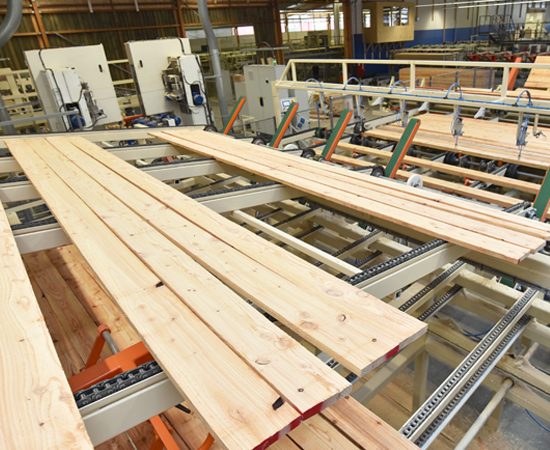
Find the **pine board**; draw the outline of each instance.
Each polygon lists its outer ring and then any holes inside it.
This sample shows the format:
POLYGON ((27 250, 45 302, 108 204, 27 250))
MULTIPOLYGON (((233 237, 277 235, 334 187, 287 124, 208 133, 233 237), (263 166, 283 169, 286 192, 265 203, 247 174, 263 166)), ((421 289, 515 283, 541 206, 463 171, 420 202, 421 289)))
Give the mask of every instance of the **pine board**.
POLYGON ((544 89, 542 90, 550 89, 550 69, 540 69, 536 68, 536 64, 550 64, 550 56, 537 56, 534 63, 534 67, 531 69, 527 79, 525 83, 524 87, 528 89, 544 89))
POLYGON ((90 266, 101 280, 105 287, 179 391, 189 402, 221 445, 228 449, 263 449, 299 424, 300 416, 287 402, 275 411, 272 406, 280 395, 272 389, 235 354, 144 265, 55 174, 23 139, 9 142, 11 151, 90 266))
MULTIPOLYGON (((214 157, 218 160, 237 166, 304 191, 373 215, 373 216, 409 227, 449 241, 473 250, 516 263, 522 260, 531 252, 537 251, 544 243, 541 238, 534 241, 521 237, 511 244, 510 239, 492 238, 487 230, 487 224, 478 224, 474 230, 460 228, 465 221, 463 217, 454 217, 454 221, 448 217, 439 215, 440 220, 433 220, 430 215, 434 211, 423 208, 421 213, 411 210, 411 205, 401 202, 398 196, 390 198, 381 194, 373 195, 366 180, 363 192, 357 193, 357 188, 343 181, 334 180, 311 172, 315 169, 304 169, 305 163, 296 157, 296 162, 289 164, 291 155, 282 155, 279 163, 266 161, 273 150, 262 149, 262 155, 258 154, 258 150, 241 143, 228 141, 223 144, 223 150, 214 149, 212 142, 216 138, 209 138, 209 147, 197 143, 201 132, 186 133, 184 139, 179 135, 171 132, 153 133, 158 137, 162 136, 171 142, 202 154, 214 157), (244 155, 247 147, 251 153, 244 155)), ((346 170, 338 169, 342 175, 346 176, 346 170)), ((321 166, 316 166, 315 170, 323 170, 321 166)), ((333 174, 336 168, 331 168, 333 174)), ((414 208, 419 209, 418 204, 414 208)), ((207 138, 203 136, 203 141, 207 138)))
MULTIPOLYGON (((467 230, 474 230, 483 235, 497 238, 505 242, 515 244, 533 249, 540 249, 542 244, 541 239, 545 239, 550 231, 550 226, 546 225, 542 227, 545 231, 538 231, 539 225, 530 226, 530 220, 516 218, 504 213, 493 212, 485 208, 480 209, 484 214, 462 214, 463 205, 458 206, 444 204, 446 200, 432 194, 415 191, 399 186, 389 184, 388 180, 380 180, 363 175, 365 174, 340 173, 338 169, 323 167, 316 163, 310 164, 307 171, 302 170, 303 164, 300 160, 296 161, 295 157, 266 149, 261 158, 276 162, 283 159, 287 165, 286 171, 312 180, 329 177, 334 181, 325 183, 343 190, 349 193, 355 193, 365 198, 373 198, 386 205, 401 207, 405 211, 414 212, 425 217, 437 219, 444 223, 451 224, 456 223, 456 219, 446 213, 460 213, 462 217, 459 226, 467 230), (492 221, 495 216, 500 217, 501 221, 497 227, 492 221), (536 235, 531 237, 531 232, 536 235), (435 200, 433 203, 427 200, 435 200), (472 218, 478 219, 473 222, 472 218), (399 194, 395 195, 397 189, 399 194), (377 195, 373 196, 374 191, 377 195)), ((241 146, 239 150, 241 154, 245 154, 252 158, 256 158, 257 150, 241 146)), ((220 145, 225 144, 220 141, 220 145)))
MULTIPOLYGON (((35 147, 47 163, 65 182, 141 260, 207 324, 254 370, 266 380, 305 417, 315 413, 332 404, 351 390, 351 385, 287 335, 215 278, 168 239, 153 228, 150 221, 157 222, 172 233, 179 227, 180 232, 175 241, 181 242, 182 247, 204 247, 213 262, 223 267, 238 266, 238 272, 233 272, 238 281, 246 281, 239 273, 249 273, 254 276, 247 282, 264 298, 274 297, 274 304, 279 300, 283 302, 296 294, 295 289, 287 289, 283 280, 273 280, 272 273, 257 265, 247 270, 247 261, 224 255, 224 247, 214 256, 215 247, 205 245, 212 237, 203 232, 204 236, 199 236, 201 229, 192 230, 192 224, 176 222, 180 217, 176 214, 163 214, 162 206, 150 198, 139 198, 140 191, 122 179, 111 183, 117 176, 63 139, 55 139, 56 148, 44 141, 31 141, 30 145, 35 147), (136 211, 141 211, 152 203, 155 213, 146 219, 142 218, 116 198, 97 181, 102 180, 115 190, 122 183, 138 192, 120 191, 121 198, 133 198, 136 211), (103 177, 97 172, 96 181, 68 158, 72 158, 83 167, 89 167, 95 162, 99 169, 103 168, 103 177), (258 285, 258 280, 263 280, 264 287, 258 285), (278 289, 279 297, 273 295, 278 289)), ((328 337, 340 322, 334 318, 334 326, 324 329, 328 337)), ((353 331, 360 335, 364 324, 358 322, 353 331)), ((311 302, 317 300, 311 296, 311 302)))
MULTIPOLYGON (((368 364, 362 372, 371 370, 424 333, 426 329, 425 325, 398 311, 381 301, 341 280, 335 278, 321 269, 315 267, 298 257, 270 243, 183 195, 177 193, 170 187, 93 145, 84 139, 70 138, 72 142, 84 151, 180 215, 217 238, 293 283, 297 290, 299 286, 316 298, 315 305, 321 305, 326 302, 339 310, 333 317, 339 317, 343 313, 354 319, 361 318, 365 321, 365 329, 369 336, 370 342, 365 343, 365 349, 356 348, 350 355, 367 350, 368 364)), ((307 309, 308 320, 303 322, 306 328, 315 329, 318 325, 315 310, 307 309)), ((347 324, 344 320, 341 324, 345 331, 347 324)))
POLYGON ((417 446, 407 439, 396 430, 382 420, 369 410, 354 399, 348 396, 326 410, 321 415, 336 429, 362 450, 418 450, 417 446))
MULTIPOLYGON (((425 168, 436 171, 460 177, 466 179, 477 180, 512 189, 516 189, 520 191, 537 195, 541 185, 539 184, 491 174, 484 172, 432 161, 427 159, 409 156, 405 156, 402 162, 408 165, 425 168)), ((383 159, 389 160, 393 156, 391 152, 376 149, 347 143, 341 143, 337 146, 342 149, 383 159)))
MULTIPOLYGON (((496 160, 544 170, 547 170, 550 163, 550 148, 549 141, 543 137, 538 139, 533 136, 531 126, 526 146, 520 156, 516 143, 517 124, 485 121, 479 119, 463 118, 464 126, 464 135, 460 137, 456 146, 456 139, 450 134, 452 117, 434 114, 426 114, 421 117, 421 126, 414 139, 413 144, 430 148, 473 156, 479 158, 496 160)), ((376 128, 365 133, 368 136, 391 141, 398 141, 402 134, 402 128, 398 125, 393 124, 376 128)))
POLYGON ((52 341, 12 234, 7 218, 0 204, 0 312, 3 321, 0 330, 0 373, 2 373, 2 398, 0 402, 0 449, 93 449, 92 445, 88 437, 52 341))
MULTIPOLYGON (((475 189, 464 185, 431 177, 421 174, 424 186, 439 190, 448 194, 454 194, 488 203, 497 205, 506 208, 514 205, 520 202, 519 200, 503 195, 488 191, 475 189)), ((344 156, 335 154, 331 160, 341 164, 349 165, 353 167, 369 167, 373 165, 371 163, 344 156)), ((395 178, 399 179, 407 180, 415 174, 402 170, 398 170, 395 178)), ((550 219, 550 214, 546 217, 550 219)))

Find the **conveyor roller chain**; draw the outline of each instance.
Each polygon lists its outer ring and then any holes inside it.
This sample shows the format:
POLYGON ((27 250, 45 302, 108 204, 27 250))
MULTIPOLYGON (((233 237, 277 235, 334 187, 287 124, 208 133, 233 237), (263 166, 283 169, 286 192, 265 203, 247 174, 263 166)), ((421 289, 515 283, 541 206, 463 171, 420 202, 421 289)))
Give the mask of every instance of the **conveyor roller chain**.
POLYGON ((412 250, 366 270, 347 279, 346 281, 352 285, 356 285, 393 268, 399 265, 409 261, 426 253, 446 244, 448 243, 441 239, 437 239, 426 243, 412 250))
POLYGON ((80 408, 98 401, 161 372, 163 371, 156 361, 150 361, 141 365, 134 369, 121 373, 110 379, 102 381, 86 389, 74 393, 74 398, 78 408, 80 408))

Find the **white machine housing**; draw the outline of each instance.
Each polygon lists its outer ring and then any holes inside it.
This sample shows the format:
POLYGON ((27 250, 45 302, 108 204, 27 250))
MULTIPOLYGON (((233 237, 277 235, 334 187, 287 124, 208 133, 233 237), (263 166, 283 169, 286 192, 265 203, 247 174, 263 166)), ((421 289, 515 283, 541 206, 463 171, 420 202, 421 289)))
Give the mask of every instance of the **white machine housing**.
MULTIPOLYGON (((273 135, 276 131, 274 121, 269 119, 273 119, 274 106, 273 102, 272 83, 280 79, 285 69, 285 65, 249 65, 244 67, 245 84, 248 110, 249 115, 254 117, 255 121, 261 121, 254 124, 254 130, 266 134, 273 135)), ((296 99, 299 104, 298 113, 291 123, 301 131, 308 128, 309 114, 309 110, 308 95, 307 91, 301 90, 280 89, 279 92, 281 102, 279 110, 283 115, 289 105, 282 100, 296 99)), ((291 133, 290 129, 287 133, 291 133)))
MULTIPOLYGON (((83 119, 82 128, 90 130, 95 126, 118 122, 122 119, 104 49, 102 44, 97 45, 25 51, 25 56, 29 69, 34 79, 39 96, 41 100, 45 114, 52 114, 73 110, 83 119)), ((54 132, 62 132, 80 128, 72 122, 72 117, 61 116, 49 119, 50 128, 54 132)))
POLYGON ((131 41, 124 44, 138 93, 143 114, 148 116, 166 113, 179 117, 184 125, 208 125, 207 116, 206 91, 199 59, 191 51, 189 40, 185 38, 172 38, 143 41, 131 41), (205 103, 195 104, 195 97, 198 93, 205 103))

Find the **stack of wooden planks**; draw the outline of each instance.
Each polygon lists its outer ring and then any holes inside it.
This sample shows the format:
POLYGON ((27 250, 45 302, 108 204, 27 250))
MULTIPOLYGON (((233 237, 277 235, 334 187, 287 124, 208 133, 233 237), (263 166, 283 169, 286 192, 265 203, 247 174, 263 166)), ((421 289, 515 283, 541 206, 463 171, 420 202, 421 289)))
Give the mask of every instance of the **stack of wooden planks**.
MULTIPOLYGON (((421 175, 424 186, 442 191, 448 194, 454 194, 507 208, 516 205, 521 201, 516 198, 493 192, 488 190, 477 189, 463 184, 445 180, 426 175, 421 175)), ((346 165, 353 167, 372 167, 373 163, 366 161, 338 154, 333 154, 331 160, 333 162, 346 165)), ((403 170, 398 170, 395 176, 398 179, 407 180, 417 174, 403 170)), ((382 151, 368 148, 365 153, 370 154, 371 150, 373 151, 372 155, 384 159, 388 159, 389 152, 382 151)), ((427 160, 421 159, 428 162, 425 166, 419 163, 419 167, 426 167, 430 166, 433 170, 439 170, 439 165, 435 166, 431 164, 438 164, 427 160)), ((481 173, 471 179, 485 179, 488 183, 493 178, 483 176, 489 174, 481 173)), ((449 166, 464 172, 459 176, 468 177, 468 170, 461 168, 459 169, 454 166, 449 166)), ((355 147, 349 144, 341 144, 340 147, 348 149, 355 147)), ((442 172, 446 173, 453 174, 454 170, 445 168, 442 172)), ((526 185, 530 185, 539 186, 532 183, 526 183, 526 185)), ((413 158, 411 164, 413 164, 415 160, 420 158, 413 158)), ((316 150, 317 154, 321 155, 321 151, 316 150)), ((547 218, 550 219, 550 213, 547 213, 547 218)), ((405 156, 405 163, 409 161, 405 156)), ((500 182, 502 186, 507 182, 500 182)), ((513 182, 518 180, 509 180, 513 182)))
MULTIPOLYGON (((120 349, 125 349, 140 341, 139 337, 113 302, 100 286, 100 282, 75 247, 71 245, 23 256, 36 297, 67 377, 77 374, 84 366, 92 348, 98 325, 105 324, 110 327, 112 336, 120 349)), ((319 417, 315 415, 269 448, 275 450, 329 450, 333 448, 334 442, 338 442, 341 449, 360 450, 381 450, 389 448, 393 450, 412 450, 418 448, 367 409, 348 396, 323 411, 319 417)), ((208 430, 194 412, 187 414, 173 407, 162 415, 165 422, 173 431, 172 435, 181 450, 197 450, 208 436, 208 430)), ((150 450, 154 437, 152 425, 146 422, 94 448, 98 450, 150 450)), ((27 440, 19 448, 36 449, 27 440)), ((73 447, 46 445, 48 449, 73 447)), ((215 444, 211 450, 220 450, 222 446, 215 444)), ((61 434, 60 426, 56 431, 61 434)))
POLYGON ((0 449, 92 449, 92 445, 87 435, 62 367, 19 253, 6 216, 0 204, 0 312, 2 319, 0 330, 0 372, 2 376, 2 400, 0 404, 0 449))
MULTIPOLYGON (((461 67, 454 68, 434 67, 422 67, 417 66, 415 69, 415 75, 417 80, 424 80, 424 86, 429 87, 448 89, 453 84, 458 82, 461 87, 466 88, 474 88, 487 89, 492 88, 494 80, 494 71, 489 68, 477 69, 472 69, 461 67)), ((410 81, 410 68, 403 68, 399 70, 399 79, 408 84, 410 81)))
POLYGON ((197 131, 163 131, 150 134, 192 151, 288 185, 315 197, 319 197, 371 215, 377 218, 408 227, 417 231, 446 240, 469 249, 516 263, 542 248, 550 234, 550 226, 542 224, 434 193, 411 189, 393 182, 300 158, 277 151, 236 141, 220 135, 197 131))
MULTIPOLYGON (((469 155, 476 157, 506 162, 540 169, 547 170, 550 164, 550 150, 548 138, 543 136, 537 139, 533 136, 532 127, 529 127, 528 143, 521 153, 516 145, 517 124, 513 124, 468 118, 463 118, 463 135, 459 138, 457 147, 455 147, 456 140, 451 134, 452 115, 426 114, 421 117, 421 126, 414 139, 413 144, 425 147, 469 155)), ((393 141, 399 141, 404 129, 397 124, 393 124, 376 128, 367 132, 367 136, 393 141)))
MULTIPOLYGON (((529 182, 501 176, 495 175, 477 170, 469 169, 439 162, 437 162, 427 159, 409 156, 405 155, 402 162, 407 165, 425 168, 431 170, 471 180, 478 180, 496 185, 518 190, 530 194, 538 194, 541 185, 536 183, 529 182)), ((367 155, 386 160, 391 159, 392 152, 346 143, 341 143, 337 146, 344 150, 367 155)))
POLYGON ((525 88, 530 89, 535 89, 546 90, 550 89, 550 82, 549 78, 550 74, 550 69, 540 69, 536 68, 536 64, 550 64, 550 56, 539 56, 535 59, 534 66, 531 70, 527 79, 524 85, 525 88))
POLYGON ((267 319, 238 295, 250 300, 355 373, 365 374, 427 331, 425 325, 262 239, 184 196, 82 138, 50 138, 33 140, 14 140, 7 142, 9 149, 109 294, 170 378, 224 449, 262 449, 275 442, 304 420, 322 411, 349 392, 350 385, 267 319))

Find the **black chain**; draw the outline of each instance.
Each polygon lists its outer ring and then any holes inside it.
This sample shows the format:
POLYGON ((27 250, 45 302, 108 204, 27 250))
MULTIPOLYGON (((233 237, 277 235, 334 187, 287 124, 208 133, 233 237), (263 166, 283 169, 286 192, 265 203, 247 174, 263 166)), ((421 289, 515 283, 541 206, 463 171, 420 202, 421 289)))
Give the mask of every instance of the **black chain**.
POLYGON ((379 264, 360 273, 350 277, 345 281, 352 285, 356 285, 406 262, 418 257, 443 245, 447 244, 447 242, 441 239, 436 239, 436 240, 426 243, 410 251, 379 264))
POLYGON ((150 361, 136 368, 117 375, 110 379, 102 381, 86 389, 74 393, 74 398, 78 408, 80 408, 98 401, 161 372, 163 371, 156 361, 150 361))
POLYGON ((255 189, 257 188, 277 185, 281 184, 272 180, 271 182, 259 183, 247 186, 241 186, 229 189, 224 189, 189 195, 190 198, 194 199, 206 197, 216 195, 225 194, 243 191, 255 189))

